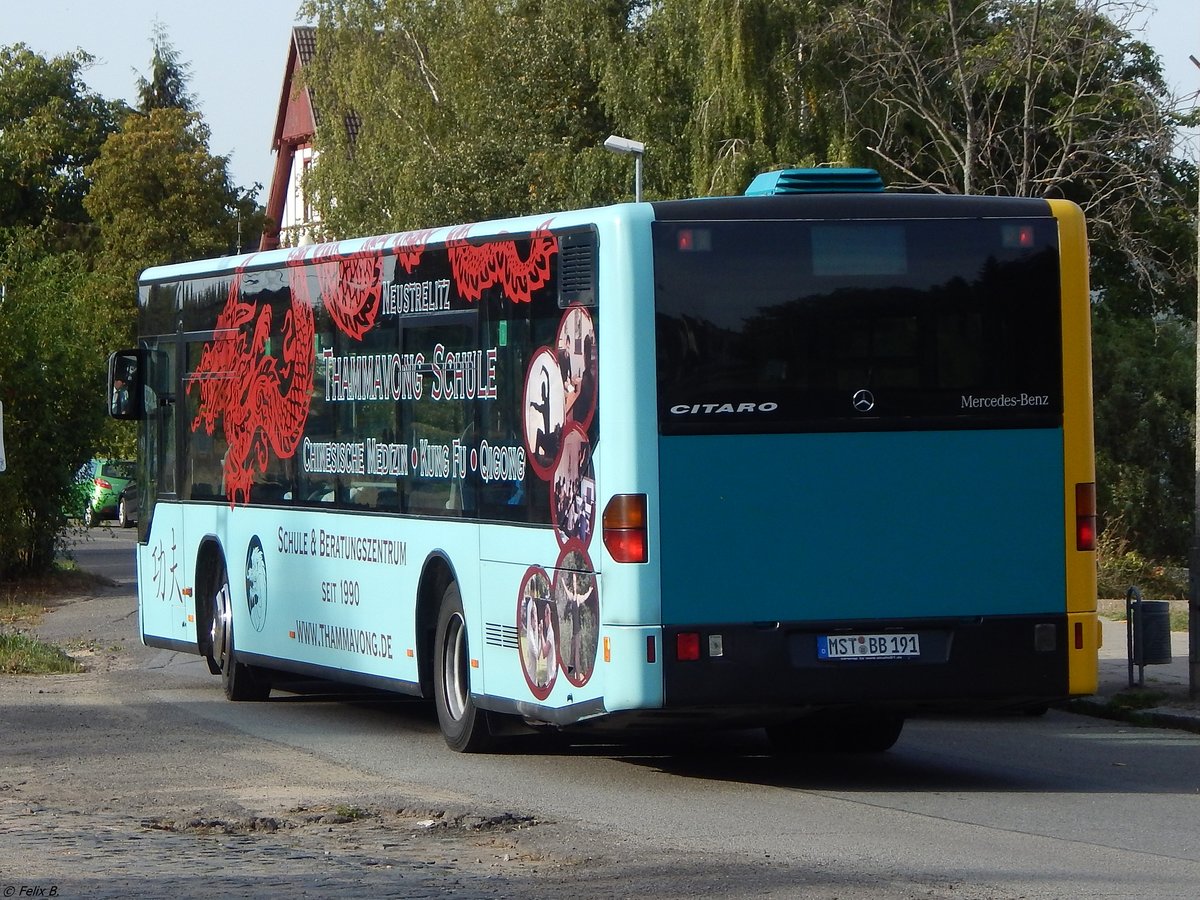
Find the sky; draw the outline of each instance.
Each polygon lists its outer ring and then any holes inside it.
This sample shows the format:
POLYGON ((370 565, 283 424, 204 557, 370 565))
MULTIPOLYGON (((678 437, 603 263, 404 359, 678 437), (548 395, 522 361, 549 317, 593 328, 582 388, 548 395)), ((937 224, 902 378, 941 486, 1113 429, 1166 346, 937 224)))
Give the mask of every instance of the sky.
MULTIPOLYGON (((301 0, 0 0, 0 46, 21 42, 47 57, 81 48, 96 58, 94 66, 83 75, 89 87, 106 98, 136 103, 136 78, 149 72, 154 20, 161 21, 181 60, 191 65, 190 87, 211 130, 211 152, 229 156, 232 178, 239 186, 264 185, 259 200, 264 200, 274 163, 270 147, 291 33, 301 0)), ((1152 12, 1135 18, 1134 24, 1146 23, 1142 38, 1159 52, 1170 87, 1191 106, 1200 90, 1200 70, 1188 60, 1189 54, 1200 58, 1200 4, 1195 0, 1150 0, 1152 12)), ((1193 159, 1196 155, 1198 142, 1193 139, 1185 153, 1193 159)))

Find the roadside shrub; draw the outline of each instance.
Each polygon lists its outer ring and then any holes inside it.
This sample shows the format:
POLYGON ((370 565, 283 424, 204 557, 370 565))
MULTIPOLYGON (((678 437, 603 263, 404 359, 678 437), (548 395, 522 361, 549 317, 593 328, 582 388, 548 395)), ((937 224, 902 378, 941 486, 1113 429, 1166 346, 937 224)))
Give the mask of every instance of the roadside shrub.
POLYGON ((1131 547, 1120 526, 1117 522, 1102 532, 1097 541, 1098 577, 1098 597, 1102 599, 1124 599, 1129 588, 1136 586, 1145 600, 1186 600, 1188 595, 1188 569, 1176 565, 1150 560, 1131 547))
POLYGON ((0 478, 0 580, 45 573, 53 566, 62 530, 75 510, 77 473, 90 456, 107 421, 104 404, 105 356, 109 322, 93 301, 92 280, 84 270, 84 261, 77 254, 37 254, 36 244, 15 242, 6 247, 0 235, 0 281, 6 284, 5 300, 0 306, 0 400, 3 404, 8 469, 0 478))

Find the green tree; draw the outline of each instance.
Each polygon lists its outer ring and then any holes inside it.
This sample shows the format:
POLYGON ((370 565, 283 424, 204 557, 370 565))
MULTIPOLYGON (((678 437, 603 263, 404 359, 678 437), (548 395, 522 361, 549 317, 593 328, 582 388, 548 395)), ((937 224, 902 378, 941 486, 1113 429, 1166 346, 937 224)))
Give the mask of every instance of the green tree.
POLYGON ((82 52, 46 60, 22 45, 0 48, 0 399, 4 404, 8 471, 0 477, 0 577, 44 570, 53 563, 56 539, 65 523, 74 476, 98 443, 103 421, 102 352, 96 337, 106 331, 106 316, 96 300, 89 255, 96 236, 82 203, 90 182, 85 171, 114 127, 121 104, 111 103, 86 89, 81 77, 92 58, 82 52))
POLYGON ((49 239, 78 243, 86 237, 87 216, 82 204, 89 185, 85 167, 94 160, 107 136, 114 131, 121 104, 109 102, 86 89, 81 76, 93 59, 83 52, 46 59, 19 44, 0 48, 0 227, 33 226, 42 229, 49 239))
POLYGON ((599 147, 611 128, 600 103, 594 53, 625 8, 625 3, 453 0, 444 3, 431 0, 311 0, 301 12, 318 20, 317 57, 304 71, 318 103, 319 128, 316 143, 321 156, 309 182, 329 234, 338 236, 548 210, 610 198, 622 168, 599 147))
POLYGON ((317 21, 317 56, 304 71, 319 108, 316 144, 321 156, 309 179, 323 220, 332 236, 612 202, 632 194, 632 166, 600 149, 608 133, 622 134, 646 143, 645 196, 656 198, 740 192, 757 171, 786 166, 849 161, 837 107, 822 100, 838 83, 808 39, 821 19, 813 5, 795 0, 502 0, 309 0, 301 11, 317 21))
POLYGON ((95 162, 86 171, 93 184, 85 199, 85 207, 99 229, 101 244, 97 266, 118 291, 113 310, 121 324, 131 329, 134 308, 132 291, 138 272, 149 266, 235 252, 240 219, 244 232, 261 223, 252 195, 238 190, 231 184, 226 158, 208 152, 209 132, 199 115, 173 106, 127 116, 120 131, 109 137, 95 162))
POLYGON ((1170 314, 1149 318, 1114 313, 1101 303, 1093 318, 1098 500, 1104 526, 1113 528, 1146 557, 1184 560, 1192 531, 1195 332, 1194 323, 1170 314))
POLYGON ((91 457, 104 424, 103 379, 105 349, 97 337, 107 333, 107 316, 95 301, 86 259, 76 252, 47 253, 35 232, 17 234, 0 253, 0 283, 6 287, 0 309, 0 399, 4 406, 8 470, 0 478, 0 578, 46 571, 53 563, 57 539, 66 523, 76 472, 91 457))
POLYGON ((621 45, 621 64, 606 68, 605 101, 620 112, 621 123, 653 148, 652 171, 665 164, 669 177, 664 196, 687 196, 740 193, 757 173, 777 168, 834 161, 844 163, 829 132, 829 121, 818 101, 818 88, 829 87, 826 61, 814 60, 805 35, 816 27, 817 13, 811 4, 779 0, 668 0, 644 7, 642 15, 634 17, 621 45))
POLYGON ((154 109, 175 108, 191 111, 195 109, 195 101, 187 87, 190 74, 190 64, 181 60, 177 51, 170 42, 165 25, 159 20, 154 21, 151 41, 153 48, 149 77, 139 75, 137 79, 138 110, 144 114, 154 109))

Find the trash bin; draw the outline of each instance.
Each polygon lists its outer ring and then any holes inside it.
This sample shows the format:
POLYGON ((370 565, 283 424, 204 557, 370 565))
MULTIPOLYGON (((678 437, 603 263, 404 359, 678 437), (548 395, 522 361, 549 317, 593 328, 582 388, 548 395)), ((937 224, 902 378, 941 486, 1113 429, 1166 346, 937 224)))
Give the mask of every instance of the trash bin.
POLYGON ((1146 665, 1169 664, 1172 660, 1170 617, 1170 604, 1166 601, 1144 601, 1138 588, 1134 585, 1126 592, 1126 615, 1129 683, 1132 688, 1135 684, 1134 669, 1138 669, 1137 685, 1144 685, 1144 669, 1146 665))
POLYGON ((1167 664, 1172 661, 1170 618, 1170 604, 1166 601, 1142 601, 1133 604, 1134 618, 1133 624, 1135 635, 1135 651, 1140 650, 1140 658, 1134 661, 1140 665, 1152 665, 1167 664))

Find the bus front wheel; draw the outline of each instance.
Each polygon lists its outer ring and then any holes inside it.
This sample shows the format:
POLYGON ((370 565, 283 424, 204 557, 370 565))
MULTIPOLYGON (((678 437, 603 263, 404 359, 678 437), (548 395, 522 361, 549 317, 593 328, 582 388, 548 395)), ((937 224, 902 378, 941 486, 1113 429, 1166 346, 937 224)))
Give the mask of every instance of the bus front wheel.
POLYGON ((434 660, 434 697, 440 727, 448 747, 459 752, 478 752, 486 749, 493 741, 485 712, 476 707, 470 693, 470 661, 467 631, 460 592, 456 583, 451 582, 444 591, 440 606, 436 630, 434 660))
POLYGON ((213 584, 214 588, 210 604, 210 622, 207 653, 210 669, 220 674, 225 695, 230 701, 259 701, 267 699, 271 690, 270 680, 255 669, 238 661, 235 649, 231 600, 226 567, 222 561, 213 584))

